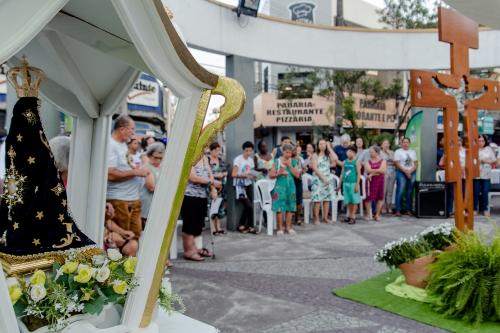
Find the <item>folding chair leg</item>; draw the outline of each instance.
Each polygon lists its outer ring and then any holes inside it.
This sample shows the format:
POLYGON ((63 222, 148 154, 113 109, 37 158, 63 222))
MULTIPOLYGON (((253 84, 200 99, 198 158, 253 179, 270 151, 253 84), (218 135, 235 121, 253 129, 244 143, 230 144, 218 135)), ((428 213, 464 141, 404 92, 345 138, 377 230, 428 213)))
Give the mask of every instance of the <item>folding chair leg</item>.
POLYGON ((254 201, 253 204, 253 221, 255 226, 257 222, 257 210, 259 207, 258 208, 259 204, 259 202, 258 201, 254 201))
POLYGON ((272 236, 273 236, 274 224, 274 213, 270 210, 266 210, 267 224, 267 235, 272 236))
POLYGON ((304 222, 305 224, 309 224, 310 222, 310 208, 311 204, 310 201, 308 202, 304 202, 304 222))
POLYGON ((262 227, 263 215, 264 213, 262 209, 260 210, 259 219, 259 223, 258 230, 260 234, 262 227))
POLYGON ((332 222, 336 222, 338 217, 338 200, 333 200, 331 201, 332 205, 332 222))

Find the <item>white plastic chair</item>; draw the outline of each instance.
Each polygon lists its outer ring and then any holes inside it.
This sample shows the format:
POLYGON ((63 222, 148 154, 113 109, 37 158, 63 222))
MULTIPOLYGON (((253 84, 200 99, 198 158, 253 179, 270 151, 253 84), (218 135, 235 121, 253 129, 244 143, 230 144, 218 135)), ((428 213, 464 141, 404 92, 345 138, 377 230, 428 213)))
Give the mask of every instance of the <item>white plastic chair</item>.
POLYGON ((267 233, 269 236, 273 236, 274 224, 274 214, 272 210, 272 198, 271 194, 272 184, 268 179, 263 179, 256 182, 257 194, 258 198, 258 202, 261 209, 259 217, 259 232, 261 231, 263 218, 263 213, 266 212, 267 220, 267 233))
POLYGON ((332 192, 332 197, 331 201, 332 209, 332 222, 336 222, 338 217, 338 202, 343 200, 344 199, 340 189, 337 191, 338 184, 340 183, 340 179, 337 175, 333 175, 332 184, 331 182, 332 192))
MULTIPOLYGON (((496 169, 493 169, 491 173, 491 185, 500 183, 500 170, 496 169)), ((497 190, 493 189, 489 191, 488 197, 488 201, 489 203, 488 208, 488 212, 490 212, 492 207, 493 207, 492 202, 493 195, 494 196, 500 196, 500 192, 497 190)))
POLYGON ((259 200, 259 196, 256 184, 255 182, 253 185, 253 224, 254 226, 257 225, 257 218, 258 214, 257 213, 257 209, 260 208, 259 200))
POLYGON ((311 203, 311 197, 310 184, 312 183, 312 179, 313 179, 312 175, 306 173, 302 175, 303 198, 304 216, 304 223, 309 225, 310 221, 310 215, 312 201, 311 203), (307 198, 303 195, 309 192, 309 196, 307 198))

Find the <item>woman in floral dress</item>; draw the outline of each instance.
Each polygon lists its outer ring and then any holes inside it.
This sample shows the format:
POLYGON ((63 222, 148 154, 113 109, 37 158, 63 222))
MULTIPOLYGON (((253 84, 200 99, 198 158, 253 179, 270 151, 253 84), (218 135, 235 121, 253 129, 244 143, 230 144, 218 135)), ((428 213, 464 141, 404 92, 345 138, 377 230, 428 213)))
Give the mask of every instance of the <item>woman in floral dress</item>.
POLYGON ((294 179, 300 177, 300 172, 297 168, 297 161, 292 159, 292 155, 294 147, 290 144, 286 144, 281 147, 283 153, 281 157, 275 159, 269 175, 271 179, 276 179, 275 185, 272 191, 272 208, 273 212, 276 212, 277 220, 277 235, 279 236, 283 235, 285 231, 292 235, 296 233, 292 228, 292 218, 293 214, 296 210, 296 191, 294 179), (286 225, 286 229, 283 231, 283 213, 285 213, 286 225))
POLYGON ((333 176, 329 169, 336 166, 337 156, 329 143, 322 139, 317 143, 317 151, 312 160, 311 167, 314 171, 312 183, 312 194, 311 199, 314 204, 314 224, 320 224, 319 214, 321 203, 323 203, 323 223, 329 223, 328 216, 330 204, 332 197, 333 176))

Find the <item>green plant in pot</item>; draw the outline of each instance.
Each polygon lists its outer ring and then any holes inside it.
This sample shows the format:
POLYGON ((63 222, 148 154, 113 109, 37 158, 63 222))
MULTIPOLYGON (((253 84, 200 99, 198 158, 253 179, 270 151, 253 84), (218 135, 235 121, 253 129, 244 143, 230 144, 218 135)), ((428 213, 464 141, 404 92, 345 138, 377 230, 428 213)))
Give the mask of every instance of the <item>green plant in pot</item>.
POLYGON ((429 293, 438 299, 436 310, 450 317, 461 319, 478 324, 484 321, 500 321, 500 233, 498 230, 492 240, 488 241, 486 236, 476 232, 456 232, 454 250, 440 253, 435 261, 430 267, 430 274, 427 288, 429 293))
POLYGON ((425 287, 425 280, 428 274, 426 266, 433 261, 433 256, 431 255, 432 249, 429 243, 418 237, 414 236, 409 238, 402 238, 396 241, 389 242, 381 249, 376 253, 375 258, 378 262, 383 262, 392 269, 398 267, 399 267, 405 276, 407 284, 422 288, 425 287))
POLYGON ((428 243, 433 250, 444 250, 451 247, 453 243, 454 239, 454 233, 456 229, 454 224, 450 223, 442 223, 442 224, 430 226, 418 234, 418 237, 422 239, 428 243))
POLYGON ((416 235, 407 238, 405 237, 398 240, 387 243, 382 249, 378 250, 375 256, 375 260, 384 263, 392 269, 399 267, 405 277, 407 284, 421 288, 426 287, 426 280, 429 274, 427 266, 435 260, 435 256, 434 252, 444 249, 451 244, 453 240, 454 226, 448 222, 442 224, 429 227, 416 235))

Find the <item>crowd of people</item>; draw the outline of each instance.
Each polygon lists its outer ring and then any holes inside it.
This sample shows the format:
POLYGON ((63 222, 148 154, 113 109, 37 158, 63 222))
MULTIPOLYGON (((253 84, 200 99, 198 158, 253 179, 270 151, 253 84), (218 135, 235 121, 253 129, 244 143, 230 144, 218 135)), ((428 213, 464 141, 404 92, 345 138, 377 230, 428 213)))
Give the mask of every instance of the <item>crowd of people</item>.
MULTIPOLYGON (((352 139, 345 133, 340 139, 340 144, 333 147, 330 141, 322 139, 315 145, 308 143, 303 153, 301 145, 295 145, 288 136, 282 137, 280 144, 271 150, 264 141, 258 142, 255 153, 253 143, 248 141, 242 145, 242 152, 229 164, 222 157, 220 144, 215 142, 210 145, 208 151, 191 169, 181 209, 183 249, 185 259, 201 261, 213 254, 195 242, 202 233, 207 215, 210 221, 210 231, 214 237, 226 234, 220 222, 226 216, 226 200, 232 200, 241 207, 237 228, 240 233, 258 234, 253 222, 254 186, 256 181, 267 180, 271 186, 272 210, 276 215, 277 235, 295 235, 294 225, 302 225, 303 199, 308 198, 313 204, 313 224, 331 223, 332 196, 341 194, 342 198, 338 209, 345 212, 339 221, 355 225, 358 207, 363 204, 365 220, 381 221, 383 214, 393 214, 397 216, 413 214, 413 190, 419 161, 409 138, 400 138, 400 148, 393 151, 389 139, 366 148, 362 138, 352 139), (232 180, 232 197, 228 199, 228 175, 232 180)), ((108 151, 108 178, 106 202, 104 247, 118 248, 123 254, 132 256, 137 253, 141 233, 145 227, 166 146, 151 137, 140 139, 134 135, 135 123, 129 116, 120 116, 115 120, 108 151)), ((478 138, 479 150, 480 176, 474 180, 474 211, 488 215, 488 196, 491 185, 490 179, 493 168, 500 164, 495 151, 490 145, 486 136, 482 135, 478 138)), ((67 181, 70 139, 66 137, 56 137, 50 142, 61 177, 66 185, 67 181)), ((463 179, 465 179, 465 149, 460 141, 461 146, 459 155, 463 179)), ((437 158, 437 168, 443 168, 445 159, 441 143, 437 158)), ((453 215, 453 187, 449 187, 448 214, 453 215)))
POLYGON ((152 137, 146 137, 141 140, 135 136, 135 124, 132 118, 125 116, 120 116, 115 120, 108 150, 108 180, 106 196, 106 210, 104 243, 105 247, 119 248, 124 254, 132 256, 136 254, 138 247, 138 241, 145 226, 155 188, 159 175, 159 170, 166 146, 162 142, 158 142, 152 137))

